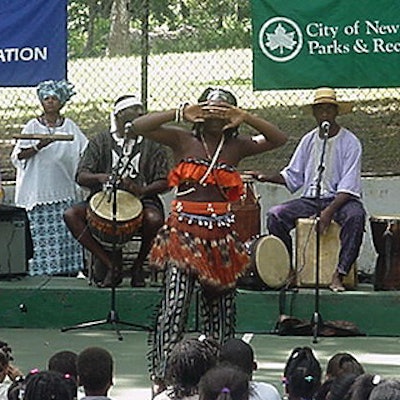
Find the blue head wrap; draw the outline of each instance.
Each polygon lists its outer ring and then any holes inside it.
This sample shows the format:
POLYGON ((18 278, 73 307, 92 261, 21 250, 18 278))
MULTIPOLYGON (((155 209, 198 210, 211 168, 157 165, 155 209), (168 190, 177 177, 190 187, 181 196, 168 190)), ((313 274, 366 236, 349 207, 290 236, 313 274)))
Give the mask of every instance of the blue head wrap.
POLYGON ((51 80, 47 80, 49 81, 44 81, 40 83, 37 87, 37 94, 41 102, 47 97, 52 96, 56 96, 59 100, 62 106, 77 92, 74 92, 74 84, 70 83, 65 80, 57 81, 51 80))

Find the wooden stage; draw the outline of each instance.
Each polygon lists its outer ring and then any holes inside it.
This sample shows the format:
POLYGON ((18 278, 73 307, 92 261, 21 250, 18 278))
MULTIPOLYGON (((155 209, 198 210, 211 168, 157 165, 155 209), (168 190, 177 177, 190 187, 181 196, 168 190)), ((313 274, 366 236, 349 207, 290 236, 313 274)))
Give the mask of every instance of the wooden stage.
MULTIPOLYGON (((73 277, 31 277, 24 275, 10 279, 3 277, 0 281, 0 328, 61 328, 88 321, 107 319, 113 298, 111 289, 102 289, 89 285, 86 279, 80 279, 73 277)), ((359 284, 356 289, 340 293, 334 293, 326 289, 320 289, 319 310, 323 321, 332 320, 344 320, 352 322, 368 336, 400 336, 400 291, 374 291, 371 284, 359 284)), ((237 296, 237 329, 239 333, 273 333, 279 314, 280 292, 271 290, 260 291, 239 289, 237 296)), ((161 296, 161 286, 149 286, 144 288, 131 288, 127 277, 121 286, 115 290, 115 309, 120 320, 133 323, 139 331, 150 329, 155 308, 161 296)), ((315 290, 311 288, 301 288, 296 291, 285 291, 285 313, 303 319, 312 319, 315 307, 315 290)), ((194 295, 189 323, 190 330, 199 331, 199 325, 197 314, 197 295, 194 295)))

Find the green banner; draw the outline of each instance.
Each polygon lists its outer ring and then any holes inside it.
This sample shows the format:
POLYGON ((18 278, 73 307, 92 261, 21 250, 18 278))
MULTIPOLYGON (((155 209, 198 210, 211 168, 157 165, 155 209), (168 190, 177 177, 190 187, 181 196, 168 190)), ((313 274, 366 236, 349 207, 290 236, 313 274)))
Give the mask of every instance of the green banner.
POLYGON ((287 0, 252 0, 253 50, 253 85, 255 90, 315 88, 321 86, 329 86, 339 88, 357 88, 400 87, 400 0, 365 1, 353 0, 315 0, 311 1, 287 0))

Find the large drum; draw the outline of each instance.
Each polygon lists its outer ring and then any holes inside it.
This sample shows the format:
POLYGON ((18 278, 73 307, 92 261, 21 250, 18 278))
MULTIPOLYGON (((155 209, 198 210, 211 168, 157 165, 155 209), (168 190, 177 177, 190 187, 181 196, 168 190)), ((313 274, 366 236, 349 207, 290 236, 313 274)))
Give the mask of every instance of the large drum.
POLYGON ((249 252, 251 257, 251 262, 250 267, 245 276, 239 279, 238 284, 239 288, 254 290, 258 290, 279 289, 283 287, 287 284, 290 270, 290 257, 285 245, 280 239, 272 235, 267 235, 259 237, 253 241, 249 248, 249 252))
POLYGON ((374 286, 375 290, 400 290, 400 216, 374 216, 370 218, 370 223, 372 234, 373 243, 378 256, 376 262, 374 286))
MULTIPOLYGON (((297 282, 299 287, 314 287, 316 283, 316 220, 312 218, 299 218, 296 224, 296 266, 297 282)), ((332 276, 338 263, 340 247, 340 241, 339 237, 340 231, 340 227, 336 222, 332 221, 326 232, 320 235, 319 272, 319 286, 323 287, 327 287, 331 284, 332 276)), ((357 286, 357 274, 356 265, 353 264, 347 276, 345 277, 343 282, 346 288, 353 288, 357 286)))
POLYGON ((239 236, 239 238, 242 242, 246 242, 260 235, 261 226, 260 217, 261 205, 260 207, 259 196, 255 193, 254 180, 251 175, 241 175, 244 184, 245 192, 240 200, 232 204, 232 210, 235 215, 235 229, 239 236))
POLYGON ((128 242, 136 231, 140 228, 142 221, 142 213, 143 209, 142 204, 138 198, 132 194, 126 191, 118 189, 116 193, 116 220, 114 225, 113 204, 113 199, 110 200, 109 195, 105 192, 98 192, 91 197, 87 211, 87 217, 89 229, 95 238, 103 245, 111 248, 114 244, 119 247, 128 242))

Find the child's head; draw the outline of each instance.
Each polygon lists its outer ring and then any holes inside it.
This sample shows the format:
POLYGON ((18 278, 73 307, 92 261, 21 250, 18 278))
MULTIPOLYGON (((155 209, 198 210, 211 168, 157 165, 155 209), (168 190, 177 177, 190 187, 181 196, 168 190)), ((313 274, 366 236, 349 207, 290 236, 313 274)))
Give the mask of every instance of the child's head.
POLYGON ((298 347, 293 350, 288 359, 284 371, 284 382, 287 393, 295 397, 309 398, 314 394, 321 384, 321 377, 322 373, 320 364, 309 347, 298 347))
POLYGON ((88 347, 79 354, 77 360, 77 371, 79 384, 83 386, 86 394, 89 395, 92 393, 101 393, 105 395, 111 386, 113 377, 113 362, 112 355, 105 349, 98 347, 88 347))
POLYGON ((50 370, 57 371, 63 374, 68 374, 72 376, 76 381, 77 377, 77 371, 76 367, 77 357, 77 353, 70 351, 66 350, 64 351, 60 351, 56 353, 51 356, 48 362, 48 369, 50 370))
POLYGON ((72 400, 76 397, 73 389, 74 385, 71 378, 67 378, 58 372, 54 371, 42 371, 40 372, 31 372, 25 379, 23 386, 20 390, 23 390, 23 396, 24 400, 72 400))
POLYGON ((254 352, 251 346, 247 343, 240 339, 232 338, 224 342, 224 343, 221 347, 220 358, 220 362, 227 362, 231 364, 236 365, 249 375, 250 379, 253 372, 256 368, 256 364, 254 358, 254 352))
POLYGON ((204 373, 212 367, 216 365, 219 353, 219 345, 214 339, 204 339, 188 338, 181 341, 175 345, 169 357, 167 365, 166 378, 169 384, 173 386, 176 397, 181 397, 190 395, 197 392, 199 382, 204 373))
POLYGON ((248 400, 249 394, 249 376, 242 370, 235 366, 227 364, 221 364, 207 371, 201 379, 199 385, 199 400, 248 400))
POLYGON ((326 375, 327 379, 337 377, 343 374, 353 374, 360 375, 364 373, 364 370, 362 366, 352 354, 344 352, 339 352, 341 353, 337 353, 330 358, 327 364, 326 371, 326 375))

